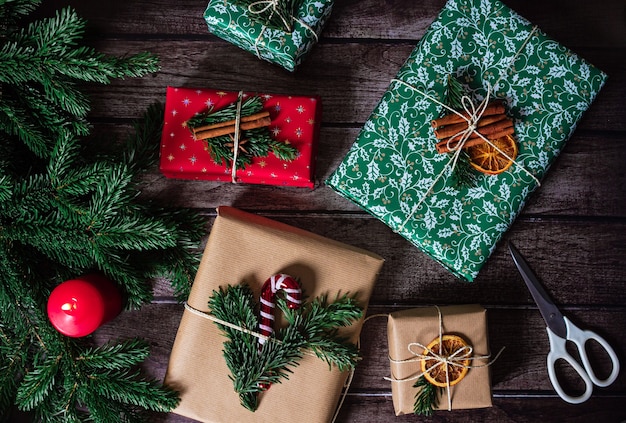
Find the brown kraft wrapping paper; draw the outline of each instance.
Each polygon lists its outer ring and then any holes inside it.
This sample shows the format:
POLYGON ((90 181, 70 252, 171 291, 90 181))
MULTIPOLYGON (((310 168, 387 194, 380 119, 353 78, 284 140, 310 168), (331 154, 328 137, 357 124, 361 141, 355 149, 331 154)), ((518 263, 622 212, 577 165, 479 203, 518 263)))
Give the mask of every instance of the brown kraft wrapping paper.
MULTIPOLYGON (((436 306, 428 306, 390 313, 388 320, 388 336, 391 376, 392 399, 396 415, 413 414, 415 399, 418 388, 413 387, 416 381, 413 377, 421 374, 420 362, 408 349, 408 344, 416 342, 426 346, 439 335, 439 315, 436 306), (396 363, 404 360, 415 360, 407 363, 396 363)), ((486 310, 481 305, 471 304, 439 307, 443 317, 443 333, 459 335, 473 347, 473 356, 489 356, 486 310)), ((457 384, 450 387, 452 409, 464 409, 492 407, 492 400, 489 358, 470 360, 470 366, 481 366, 470 369, 464 378, 457 384)), ((444 387, 436 409, 448 410, 448 395, 444 387)), ((422 348, 414 347, 414 351, 423 352, 422 348)))
MULTIPOLYGON (((265 280, 275 273, 286 273, 300 280, 305 293, 310 299, 326 293, 331 300, 339 293, 358 294, 357 301, 365 310, 383 261, 381 257, 363 250, 278 222, 229 207, 219 207, 188 301, 191 307, 208 313, 208 301, 213 291, 221 287, 247 282, 257 297, 265 280)), ((185 310, 183 314, 170 357, 165 383, 180 392, 181 401, 175 413, 204 422, 291 422, 304 417, 309 422, 327 422, 332 419, 348 374, 329 367, 323 360, 305 354, 289 378, 260 394, 258 409, 253 413, 242 406, 234 389, 222 351, 225 337, 214 322, 185 310)), ((363 324, 362 320, 342 330, 341 334, 356 342, 363 324)))

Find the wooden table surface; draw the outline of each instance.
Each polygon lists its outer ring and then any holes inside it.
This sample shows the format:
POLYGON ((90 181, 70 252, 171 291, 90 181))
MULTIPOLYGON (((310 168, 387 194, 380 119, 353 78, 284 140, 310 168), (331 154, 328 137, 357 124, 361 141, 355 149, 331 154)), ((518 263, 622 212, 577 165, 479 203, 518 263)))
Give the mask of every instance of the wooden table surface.
MULTIPOLYGON (((493 408, 436 413, 431 420, 412 415, 394 417, 389 383, 382 378, 388 374, 386 319, 368 321, 362 335, 363 357, 337 422, 481 421, 486 422, 586 421, 621 422, 626 419, 626 373, 624 369, 612 387, 595 389, 593 397, 582 405, 569 405, 555 396, 546 371, 547 338, 543 321, 507 251, 505 242, 513 239, 570 319, 600 333, 614 346, 626 369, 626 68, 626 3, 622 0, 591 2, 586 0, 529 2, 521 0, 505 0, 506 4, 608 74, 610 78, 539 188, 473 283, 461 282, 390 229, 324 185, 324 181, 338 165, 389 83, 445 2, 441 0, 408 1, 337 0, 331 17, 318 44, 299 69, 292 74, 210 34, 202 17, 206 3, 201 1, 136 0, 74 1, 70 3, 88 22, 88 40, 101 51, 120 55, 149 50, 160 57, 162 69, 158 74, 87 89, 93 100, 92 117, 96 130, 117 134, 130 130, 130 123, 155 101, 164 102, 166 85, 321 96, 324 110, 320 137, 315 190, 165 179, 156 169, 144 180, 143 195, 163 204, 192 208, 206 216, 208 234, 218 205, 234 206, 375 252, 387 259, 368 308, 371 315, 431 304, 479 303, 487 307, 491 350, 506 349, 492 367, 493 408)), ((142 336, 151 343, 152 354, 145 364, 147 373, 162 380, 183 308, 175 300, 167 282, 156 285, 154 302, 138 311, 126 312, 96 333, 98 339, 142 336)), ((154 416, 154 422, 181 423, 192 420, 173 414, 154 416)), ((69 2, 57 0, 43 3, 51 11, 69 2)))

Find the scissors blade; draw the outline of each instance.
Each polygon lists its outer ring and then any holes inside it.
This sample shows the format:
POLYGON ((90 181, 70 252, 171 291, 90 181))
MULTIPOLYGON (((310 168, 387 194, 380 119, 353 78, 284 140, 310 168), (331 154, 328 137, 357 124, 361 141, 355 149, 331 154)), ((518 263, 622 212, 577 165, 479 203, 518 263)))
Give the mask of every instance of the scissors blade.
POLYGON ((536 276, 532 271, 522 255, 513 244, 509 242, 509 250, 514 262, 518 269, 541 313, 548 327, 559 337, 566 339, 567 335, 566 325, 563 316, 551 299, 536 276))

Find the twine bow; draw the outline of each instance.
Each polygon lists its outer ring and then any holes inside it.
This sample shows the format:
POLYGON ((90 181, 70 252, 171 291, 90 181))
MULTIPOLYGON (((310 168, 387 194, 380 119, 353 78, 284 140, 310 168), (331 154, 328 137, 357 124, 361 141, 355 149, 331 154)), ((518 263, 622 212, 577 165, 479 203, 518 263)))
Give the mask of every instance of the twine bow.
MULTIPOLYGON (((412 342, 407 345, 408 351, 416 358, 412 358, 401 360, 396 360, 389 357, 390 362, 396 364, 404 364, 427 361, 435 361, 435 363, 424 371, 406 378, 398 379, 391 377, 385 377, 384 379, 389 381, 398 383, 416 380, 440 366, 445 366, 447 399, 449 412, 452 408, 452 401, 451 388, 449 376, 448 366, 471 369, 490 366, 499 356, 502 352, 504 348, 501 349, 493 360, 481 365, 474 365, 464 364, 468 361, 479 360, 487 360, 492 356, 489 354, 485 355, 473 356, 473 348, 467 345, 459 348, 448 355, 439 354, 433 351, 425 345, 418 342, 412 342), (417 347, 422 349, 419 353, 412 348, 417 347), (422 352, 426 350, 426 355, 422 352)), ((443 316, 439 307, 435 305, 438 315, 439 345, 443 345, 443 316)))
POLYGON ((271 13, 269 15, 266 19, 266 22, 269 22, 276 13, 283 23, 283 27, 286 32, 291 32, 292 28, 291 26, 291 22, 287 21, 284 16, 280 13, 278 13, 279 0, 260 0, 252 3, 248 6, 248 12, 252 15, 261 15, 271 9, 271 13))
MULTIPOLYGON (((538 178, 521 164, 514 160, 505 152, 487 138, 477 131, 477 124, 488 105, 489 99, 492 94, 492 87, 487 81, 487 92, 485 98, 480 102, 478 106, 474 105, 469 96, 462 96, 461 103, 467 116, 443 103, 434 97, 414 86, 400 79, 394 78, 390 82, 401 84, 455 114, 459 116, 468 123, 468 127, 451 137, 446 145, 453 154, 427 190, 421 197, 401 224, 399 229, 403 229, 407 222, 412 219, 419 207, 426 199, 430 194, 437 183, 444 175, 448 170, 453 171, 457 164, 461 153, 466 141, 475 134, 519 168, 533 179, 539 187, 541 184, 538 178), (459 136, 461 137, 456 145, 452 145, 449 141, 454 140, 459 136)), ((503 71, 505 71, 496 81, 494 86, 498 84, 508 71, 513 66, 514 62, 530 40, 539 27, 535 26, 529 34, 503 71)))

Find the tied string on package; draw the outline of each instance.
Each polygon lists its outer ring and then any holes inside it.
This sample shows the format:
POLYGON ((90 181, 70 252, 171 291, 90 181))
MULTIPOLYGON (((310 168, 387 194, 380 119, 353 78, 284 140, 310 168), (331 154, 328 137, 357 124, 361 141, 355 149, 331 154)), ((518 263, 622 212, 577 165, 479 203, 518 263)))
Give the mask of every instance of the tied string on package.
POLYGON ((256 306, 253 292, 247 284, 236 285, 214 291, 208 302, 209 312, 199 310, 186 303, 184 308, 193 314, 215 322, 228 340, 224 342, 223 354, 241 405, 253 412, 258 408, 259 399, 258 394, 268 390, 272 384, 279 383, 288 378, 305 354, 322 359, 331 367, 335 366, 341 371, 353 370, 360 358, 358 347, 337 334, 339 328, 349 326, 362 317, 362 308, 357 305, 355 297, 343 294, 330 303, 325 296, 319 296, 309 301, 302 301, 303 294, 298 282, 291 275, 277 274, 269 278, 262 287, 260 298, 260 314, 255 312, 256 306), (281 311, 287 323, 286 327, 275 330, 273 323, 275 307, 281 311))
POLYGON ((436 401, 437 396, 429 397, 421 392, 433 388, 425 384, 431 384, 435 387, 446 389, 448 411, 452 411, 452 386, 460 384, 470 369, 490 366, 495 362, 505 348, 500 350, 493 360, 489 361, 491 354, 475 355, 473 347, 461 336, 444 333, 443 316, 440 308, 435 305, 438 316, 438 336, 426 345, 419 342, 411 342, 407 344, 407 349, 413 358, 399 360, 389 357, 390 363, 397 365, 412 365, 416 363, 420 363, 420 372, 404 378, 387 377, 383 378, 393 383, 417 382, 412 386, 421 388, 416 394, 414 411, 418 414, 426 414, 425 410, 431 410, 434 404, 429 401, 436 401), (476 360, 488 362, 484 364, 473 364, 476 360))
POLYGON ((261 60, 261 55, 258 46, 262 41, 263 35, 267 28, 281 30, 288 34, 293 33, 293 23, 300 25, 312 34, 316 42, 318 41, 318 35, 314 29, 300 18, 294 16, 302 0, 259 0, 257 1, 242 1, 242 3, 247 4, 247 10, 249 17, 253 20, 262 24, 263 26, 259 35, 255 41, 255 49, 257 57, 261 60))
POLYGON ((448 152, 452 153, 445 165, 440 172, 434 179, 428 188, 419 199, 400 226, 400 231, 412 219, 420 206, 429 196, 440 179, 445 175, 454 171, 458 164, 463 149, 479 142, 485 142, 495 151, 529 176, 540 187, 540 182, 538 178, 521 164, 516 158, 511 156, 498 145, 494 141, 496 137, 483 134, 480 127, 483 116, 490 105, 493 90, 513 67, 514 62, 534 35, 538 28, 536 25, 529 34, 496 81, 493 85, 486 81, 486 96, 476 105, 469 96, 465 95, 460 98, 462 110, 456 110, 423 90, 400 79, 394 78, 390 82, 406 87, 445 109, 466 125, 457 132, 446 138, 445 142, 438 142, 437 147, 438 152, 448 152))
POLYGON ((209 109, 206 113, 197 115, 188 120, 185 124, 192 134, 195 140, 204 140, 207 144, 206 149, 211 156, 214 162, 231 166, 231 183, 237 183, 236 171, 252 164, 254 157, 265 157, 271 152, 279 159, 285 161, 293 161, 298 155, 298 150, 288 143, 280 142, 272 137, 269 128, 272 122, 269 111, 263 109, 263 102, 260 96, 247 96, 240 90, 236 102, 218 110, 209 109))

